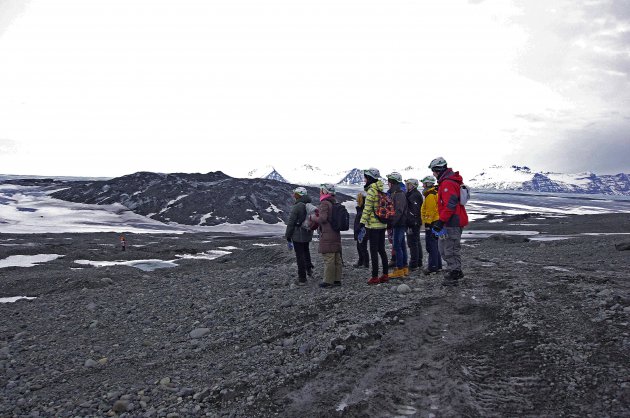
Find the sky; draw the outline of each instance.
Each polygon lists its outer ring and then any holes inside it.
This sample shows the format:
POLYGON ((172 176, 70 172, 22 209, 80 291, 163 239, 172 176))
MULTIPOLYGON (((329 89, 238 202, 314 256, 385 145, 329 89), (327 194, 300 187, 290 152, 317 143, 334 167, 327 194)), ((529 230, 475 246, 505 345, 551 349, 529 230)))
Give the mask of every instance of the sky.
POLYGON ((277 164, 312 164, 331 171, 377 166, 426 167, 432 158, 443 155, 452 167, 471 177, 488 165, 527 165, 534 170, 607 174, 630 171, 630 8, 625 0, 445 0, 440 1, 312 0, 175 0, 0 0, 0 174, 114 177, 140 171, 173 172, 206 172, 219 170, 239 176, 255 168, 277 164))

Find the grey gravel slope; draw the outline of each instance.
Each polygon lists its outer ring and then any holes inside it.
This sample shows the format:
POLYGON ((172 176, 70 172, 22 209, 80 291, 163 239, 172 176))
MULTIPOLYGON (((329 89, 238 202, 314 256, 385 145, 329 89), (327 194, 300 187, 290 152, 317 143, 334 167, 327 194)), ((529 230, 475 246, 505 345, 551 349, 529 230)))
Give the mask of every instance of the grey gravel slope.
MULTIPOLYGON (((197 416, 430 416, 626 416, 630 411, 630 368, 628 324, 630 317, 630 284, 628 274, 630 251, 615 251, 614 244, 624 240, 618 236, 577 236, 565 241, 512 243, 492 239, 464 243, 464 265, 468 279, 458 288, 444 289, 437 277, 416 275, 404 280, 412 292, 400 294, 394 284, 366 286, 367 270, 348 267, 354 260, 353 240, 343 240, 346 264, 342 288, 322 291, 313 280, 305 287, 290 286, 295 275, 294 258, 280 238, 215 237, 202 234, 178 236, 128 235, 129 251, 120 253, 113 234, 67 234, 44 236, 1 236, 14 239, 15 248, 2 246, 2 257, 29 241, 33 255, 46 249, 66 256, 39 267, 0 269, 0 296, 27 294, 39 299, 0 305, 0 416, 197 416), (230 254, 212 261, 186 260, 177 268, 145 272, 129 267, 83 268, 71 262, 78 258, 107 260, 156 258, 173 259, 178 254, 201 252, 227 246, 239 247, 230 254)), ((570 234, 614 225, 607 216, 549 219, 541 227, 570 234)), ((322 260, 315 255, 319 272, 322 260)))

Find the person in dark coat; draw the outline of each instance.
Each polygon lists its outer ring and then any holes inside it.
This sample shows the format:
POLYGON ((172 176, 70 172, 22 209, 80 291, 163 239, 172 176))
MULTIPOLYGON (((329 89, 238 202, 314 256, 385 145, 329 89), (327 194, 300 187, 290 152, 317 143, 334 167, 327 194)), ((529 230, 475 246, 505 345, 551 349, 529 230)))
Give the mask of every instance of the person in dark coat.
POLYGON ((308 196, 307 191, 304 187, 299 187, 293 190, 293 195, 295 202, 292 208, 287 224, 285 235, 288 243, 288 247, 295 251, 298 269, 298 279, 297 284, 305 284, 307 275, 312 277, 313 271, 313 266, 310 253, 310 242, 312 241, 313 231, 307 229, 301 226, 306 217, 306 204, 312 202, 310 196, 308 196))
POLYGON ((406 195, 408 203, 407 230, 407 240, 410 253, 409 270, 414 271, 423 266, 422 259, 422 247, 420 239, 420 230, 422 225, 421 216, 421 209, 423 201, 422 193, 418 190, 419 180, 411 178, 405 181, 407 187, 407 191, 406 195))
POLYGON ((405 240, 405 234, 407 227, 407 207, 408 205, 405 191, 403 191, 403 182, 402 177, 398 172, 393 172, 387 175, 389 186, 389 190, 391 198, 394 204, 395 214, 391 222, 393 231, 393 246, 396 253, 396 267, 393 272, 389 274, 389 278, 403 278, 409 274, 407 250, 405 240))
POLYGON ((367 233, 365 233, 362 241, 359 241, 359 234, 361 230, 360 223, 361 218, 365 204, 365 192, 360 192, 357 196, 357 204, 356 211, 357 211, 354 222, 354 240, 357 241, 357 250, 359 258, 357 262, 352 267, 358 268, 362 267, 369 268, 369 259, 368 246, 369 238, 367 233))
POLYGON ((324 288, 341 285, 342 267, 342 258, 341 253, 342 249, 340 232, 333 229, 330 222, 333 206, 336 202, 335 196, 336 192, 334 185, 330 184, 323 184, 320 186, 319 229, 320 233, 319 242, 319 253, 321 253, 324 260, 324 280, 319 286, 324 288))

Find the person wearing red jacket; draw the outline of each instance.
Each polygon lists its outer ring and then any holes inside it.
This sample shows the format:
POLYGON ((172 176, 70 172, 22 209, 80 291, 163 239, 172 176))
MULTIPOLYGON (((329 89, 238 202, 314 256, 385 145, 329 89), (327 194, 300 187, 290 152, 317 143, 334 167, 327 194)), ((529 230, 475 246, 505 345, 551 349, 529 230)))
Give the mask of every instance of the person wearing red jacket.
POLYGON ((440 253, 447 265, 443 285, 448 286, 457 286, 458 280, 464 277, 461 261, 461 236, 464 227, 468 225, 468 216, 464 206, 460 202, 460 191, 463 180, 459 173, 449 168, 444 158, 438 157, 431 161, 429 167, 438 181, 438 207, 439 219, 433 223, 432 230, 439 239, 439 247, 440 253))

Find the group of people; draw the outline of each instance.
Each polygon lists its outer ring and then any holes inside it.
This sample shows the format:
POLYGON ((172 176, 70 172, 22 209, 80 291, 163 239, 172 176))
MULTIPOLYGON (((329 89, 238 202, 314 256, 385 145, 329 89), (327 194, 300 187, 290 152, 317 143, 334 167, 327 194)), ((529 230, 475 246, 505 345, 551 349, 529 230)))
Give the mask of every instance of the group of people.
MULTIPOLYGON (((425 177, 420 181, 413 178, 404 180, 398 172, 386 175, 389 190, 385 191, 379 170, 375 168, 364 169, 364 191, 357 195, 357 212, 354 225, 354 237, 357 242, 358 261, 353 267, 369 269, 371 263, 371 276, 368 280, 369 285, 385 283, 392 279, 406 277, 423 266, 423 256, 420 235, 421 228, 425 229, 425 247, 428 254, 427 266, 422 270, 427 276, 442 271, 442 259, 446 262, 443 286, 456 286, 463 275, 461 264, 461 237, 463 228, 469 223, 466 210, 460 199, 460 191, 464 179, 449 167, 443 157, 437 157, 429 165, 433 175, 425 177), (394 207, 385 221, 377 212, 383 201, 384 193, 394 207), (386 233, 392 245, 393 272, 389 272, 389 263, 385 245, 386 233), (381 267, 379 276, 379 258, 381 267), (419 190, 420 183, 424 189, 419 190)), ((330 220, 336 193, 334 185, 323 183, 320 187, 319 206, 319 249, 324 261, 324 275, 319 287, 341 286, 342 264, 341 234, 331 226, 330 220)), ((313 277, 313 266, 309 249, 314 232, 302 226, 306 211, 306 205, 313 202, 304 187, 298 187, 292 192, 295 202, 288 221, 285 235, 289 248, 295 251, 298 268, 298 284, 305 284, 308 276, 313 277)))

